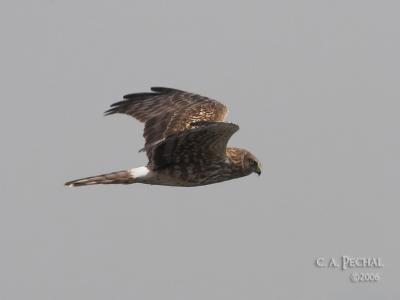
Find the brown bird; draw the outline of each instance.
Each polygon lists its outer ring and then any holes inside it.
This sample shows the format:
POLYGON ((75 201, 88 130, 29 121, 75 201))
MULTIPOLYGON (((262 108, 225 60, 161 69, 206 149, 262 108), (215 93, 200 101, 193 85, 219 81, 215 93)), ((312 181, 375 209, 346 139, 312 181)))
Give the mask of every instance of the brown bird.
POLYGON ((198 186, 216 183, 249 175, 254 172, 261 175, 260 164, 256 157, 246 150, 237 148, 227 147, 228 140, 240 128, 236 125, 224 122, 228 110, 226 106, 215 100, 195 94, 171 88, 151 87, 152 92, 131 94, 124 96, 124 100, 111 105, 110 109, 106 111, 105 115, 120 113, 129 115, 145 123, 144 133, 145 145, 142 150, 146 151, 149 161, 146 166, 84 178, 67 182, 66 186, 78 186, 98 184, 125 184, 138 183, 173 186, 198 186))

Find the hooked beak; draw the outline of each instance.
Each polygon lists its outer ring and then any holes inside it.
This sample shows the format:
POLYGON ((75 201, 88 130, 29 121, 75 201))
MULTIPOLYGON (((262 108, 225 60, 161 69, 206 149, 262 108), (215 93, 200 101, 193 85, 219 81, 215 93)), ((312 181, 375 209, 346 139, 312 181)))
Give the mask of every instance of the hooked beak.
POLYGON ((257 175, 260 176, 261 174, 261 170, 260 166, 257 166, 257 170, 256 168, 255 173, 259 174, 257 175))

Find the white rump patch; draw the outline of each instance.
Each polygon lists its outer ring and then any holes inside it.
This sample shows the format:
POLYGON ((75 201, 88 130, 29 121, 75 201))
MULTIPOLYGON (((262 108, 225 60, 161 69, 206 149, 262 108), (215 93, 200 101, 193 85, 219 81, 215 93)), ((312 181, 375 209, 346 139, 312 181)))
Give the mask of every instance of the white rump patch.
POLYGON ((143 167, 134 168, 129 171, 133 178, 137 178, 144 177, 148 175, 150 171, 147 167, 143 166, 143 167))

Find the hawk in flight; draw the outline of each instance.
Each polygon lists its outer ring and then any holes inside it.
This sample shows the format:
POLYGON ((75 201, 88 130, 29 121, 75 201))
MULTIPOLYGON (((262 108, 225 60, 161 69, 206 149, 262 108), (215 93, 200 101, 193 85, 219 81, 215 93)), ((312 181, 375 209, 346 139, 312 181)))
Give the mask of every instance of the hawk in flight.
POLYGON ((129 115, 144 123, 144 131, 145 145, 142 150, 146 152, 149 162, 146 166, 84 178, 67 182, 66 186, 80 186, 98 184, 125 184, 138 183, 173 186, 198 186, 211 184, 246 176, 254 172, 260 175, 261 171, 259 162, 255 156, 245 149, 227 147, 228 140, 240 128, 236 125, 224 122, 228 110, 226 106, 215 100, 195 94, 175 89, 159 87, 153 87, 151 92, 130 94, 125 96, 123 101, 112 104, 110 109, 106 111, 105 115, 120 113, 129 115))

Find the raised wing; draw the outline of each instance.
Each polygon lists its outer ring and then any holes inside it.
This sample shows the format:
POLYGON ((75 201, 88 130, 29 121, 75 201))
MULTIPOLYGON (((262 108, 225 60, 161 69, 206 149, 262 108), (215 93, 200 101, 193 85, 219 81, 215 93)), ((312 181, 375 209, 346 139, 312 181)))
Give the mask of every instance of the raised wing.
POLYGON ((110 109, 105 112, 105 116, 116 113, 121 113, 129 115, 142 122, 145 122, 144 134, 145 142, 145 150, 150 160, 153 148, 167 137, 178 133, 193 127, 192 123, 200 121, 224 121, 228 110, 226 106, 216 101, 209 98, 179 90, 169 88, 157 87, 151 87, 152 92, 131 94, 124 96, 125 100, 112 104, 110 109))
POLYGON ((239 128, 239 126, 231 123, 217 122, 209 122, 200 122, 196 124, 197 128, 191 129, 169 136, 163 141, 153 148, 150 162, 150 166, 154 169, 162 168, 169 165, 178 164, 187 164, 204 165, 216 161, 220 161, 225 159, 226 147, 230 138, 239 128))

